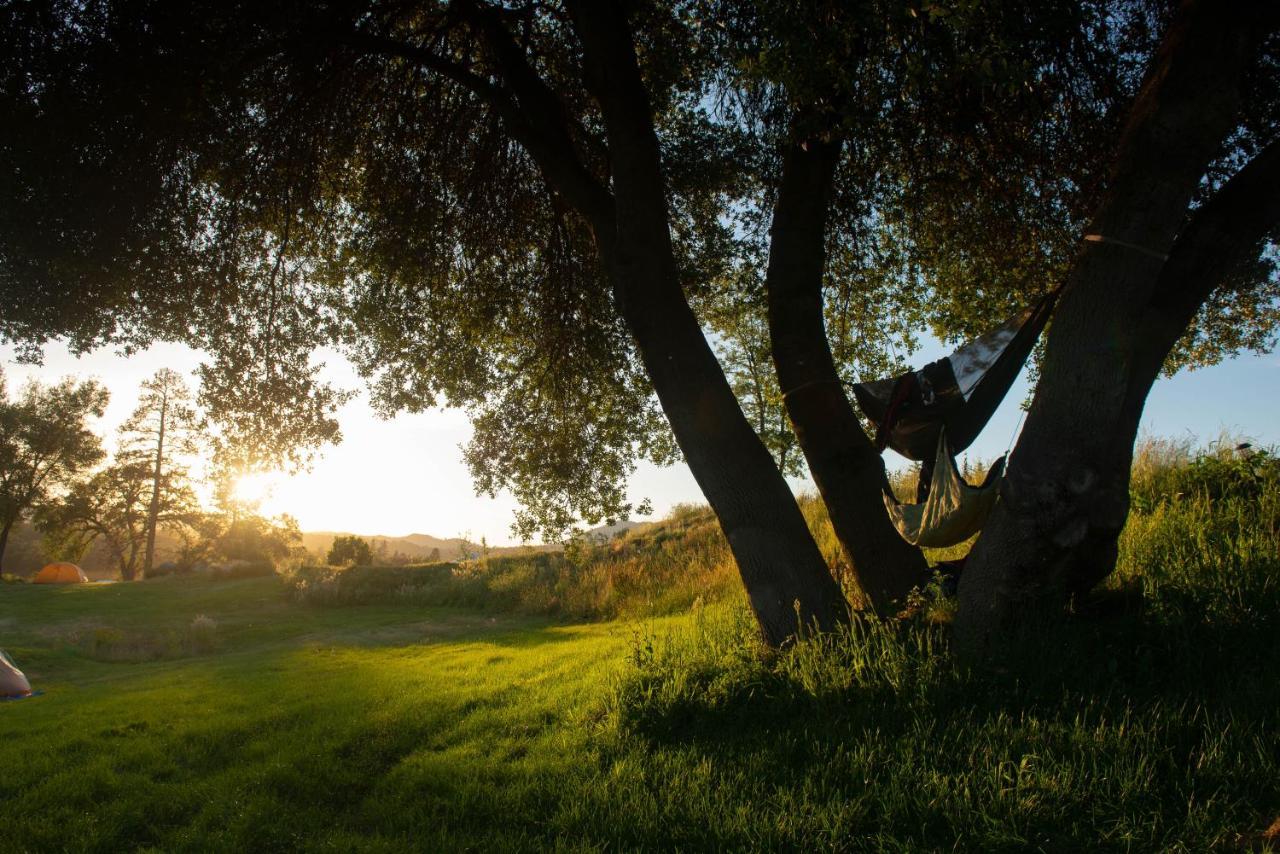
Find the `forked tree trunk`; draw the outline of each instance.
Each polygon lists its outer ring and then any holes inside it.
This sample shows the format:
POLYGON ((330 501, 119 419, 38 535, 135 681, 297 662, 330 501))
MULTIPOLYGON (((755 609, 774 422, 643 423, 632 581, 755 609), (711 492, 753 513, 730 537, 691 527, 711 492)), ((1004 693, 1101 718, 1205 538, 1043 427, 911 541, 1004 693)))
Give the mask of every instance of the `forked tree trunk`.
POLYGON ((1114 568, 1117 540, 1128 514, 1129 467, 1137 421, 1158 365, 1157 349, 1145 335, 1156 284, 1167 265, 1160 257, 1170 250, 1205 168, 1236 121, 1241 76, 1261 33, 1248 3, 1225 11, 1218 3, 1186 2, 1179 11, 1137 97, 1118 148, 1109 194, 1087 232, 1103 238, 1084 245, 1065 289, 1047 339, 1044 364, 1024 432, 1012 456, 1000 499, 965 568, 955 629, 960 642, 973 651, 981 649, 992 633, 1021 613, 1059 605, 1069 593, 1106 576, 1114 568))
MULTIPOLYGON (((1168 357, 1210 295, 1240 267, 1257 258, 1262 244, 1280 223, 1280 141, 1272 142, 1197 210, 1179 236, 1163 268, 1139 330, 1122 415, 1114 439, 1117 474, 1125 478, 1126 490, 1132 462, 1132 451, 1136 441, 1145 402, 1168 357)), ((1066 583, 1069 594, 1085 593, 1105 578, 1110 568, 1102 563, 1075 561, 1066 583)))
POLYGON ((611 223, 593 222, 597 243, 614 287, 615 302, 635 339, 660 402, 687 463, 724 530, 766 642, 783 643, 808 625, 827 630, 847 618, 847 605, 809 531, 795 499, 764 444, 750 427, 681 289, 670 234, 664 178, 648 100, 623 12, 616 3, 594 2, 570 3, 576 27, 585 47, 590 87, 601 104, 609 143, 616 214, 611 223))
POLYGON ((825 268, 825 235, 830 195, 842 145, 838 140, 811 139, 805 144, 791 144, 784 155, 782 178, 772 224, 769 262, 766 277, 770 335, 775 366, 789 416, 812 475, 830 515, 833 529, 850 563, 859 586, 877 611, 892 610, 914 586, 927 581, 927 565, 922 552, 901 539, 886 514, 881 496, 887 485, 882 458, 866 435, 844 391, 827 339, 823 309, 822 281, 825 268))

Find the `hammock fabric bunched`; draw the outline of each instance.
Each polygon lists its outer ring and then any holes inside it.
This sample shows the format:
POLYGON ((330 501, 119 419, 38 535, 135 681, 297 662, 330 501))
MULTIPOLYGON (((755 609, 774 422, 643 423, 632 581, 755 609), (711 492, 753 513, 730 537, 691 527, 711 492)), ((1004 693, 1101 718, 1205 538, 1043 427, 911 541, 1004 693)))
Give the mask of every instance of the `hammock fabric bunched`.
POLYGON ((998 485, 1006 460, 1002 456, 991 468, 982 484, 976 487, 968 484, 958 472, 944 429, 940 435, 927 498, 921 503, 901 505, 889 491, 884 493, 883 498, 892 522, 906 541, 921 548, 944 548, 961 543, 980 530, 998 495, 998 485))
POLYGON ((876 444, 881 452, 887 446, 913 461, 933 461, 941 432, 945 427, 952 453, 963 452, 973 442, 1011 387, 1047 322, 1058 294, 1054 291, 992 331, 961 346, 949 356, 899 376, 853 385, 854 396, 867 418, 877 427, 876 444))

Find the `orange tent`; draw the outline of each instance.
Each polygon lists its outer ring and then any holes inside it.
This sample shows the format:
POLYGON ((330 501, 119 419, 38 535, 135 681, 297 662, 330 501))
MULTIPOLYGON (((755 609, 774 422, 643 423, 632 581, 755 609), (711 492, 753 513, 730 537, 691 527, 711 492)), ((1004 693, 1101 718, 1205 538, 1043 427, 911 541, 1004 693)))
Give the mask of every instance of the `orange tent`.
POLYGON ((47 565, 34 577, 33 583, 44 584, 86 583, 88 579, 80 568, 74 564, 66 562, 56 562, 47 565))

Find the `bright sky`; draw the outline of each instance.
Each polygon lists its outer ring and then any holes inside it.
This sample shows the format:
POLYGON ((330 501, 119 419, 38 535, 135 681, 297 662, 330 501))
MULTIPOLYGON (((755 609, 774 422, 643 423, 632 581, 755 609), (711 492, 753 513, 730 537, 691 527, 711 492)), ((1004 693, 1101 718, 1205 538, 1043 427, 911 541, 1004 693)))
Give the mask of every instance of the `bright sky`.
MULTIPOLYGON (((435 411, 383 421, 375 416, 363 394, 344 407, 339 416, 345 442, 326 450, 310 471, 289 477, 268 477, 248 485, 250 492, 266 491, 262 512, 293 514, 304 530, 331 530, 396 536, 417 532, 442 537, 464 536, 476 542, 482 535, 493 545, 515 544, 509 529, 515 502, 508 494, 495 499, 476 497, 459 448, 471 435, 465 416, 455 411, 435 411)), ((1246 357, 1158 382, 1147 404, 1142 429, 1145 434, 1208 441, 1227 431, 1262 444, 1280 444, 1280 356, 1246 357)), ((103 350, 76 360, 61 347, 49 346, 42 367, 15 364, 12 348, 0 347, 0 358, 12 390, 28 378, 49 382, 69 374, 98 377, 113 393, 108 413, 95 428, 110 441, 116 428, 134 408, 140 382, 165 365, 190 376, 199 359, 198 353, 176 345, 159 345, 127 359, 103 350)), ((662 469, 645 464, 637 470, 629 486, 632 499, 650 498, 659 518, 676 503, 704 501, 685 465, 662 469)), ((1028 393, 1024 375, 969 452, 976 459, 990 460, 1004 452, 1021 418, 1019 404, 1028 393)), ((327 360, 332 378, 350 388, 359 385, 350 366, 334 355, 327 360)), ((929 340, 912 361, 918 367, 952 349, 929 340)), ((906 464, 888 451, 891 468, 906 464)), ((794 489, 813 488, 803 480, 792 480, 794 489)))

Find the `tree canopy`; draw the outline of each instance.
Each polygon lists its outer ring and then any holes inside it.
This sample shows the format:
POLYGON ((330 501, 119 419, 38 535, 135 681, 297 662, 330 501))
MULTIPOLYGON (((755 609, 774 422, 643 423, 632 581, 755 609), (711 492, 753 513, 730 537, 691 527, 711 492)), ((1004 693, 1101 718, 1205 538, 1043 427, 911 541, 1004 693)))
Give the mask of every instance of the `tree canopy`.
POLYGON ((11 530, 30 511, 47 500, 76 476, 98 463, 104 455, 99 437, 89 428, 88 419, 103 416, 109 393, 96 381, 78 382, 69 378, 49 386, 33 382, 24 386, 15 399, 8 398, 3 372, 0 372, 0 562, 11 530))
MULTIPOLYGON (((510 489, 525 507, 516 526, 526 535, 629 511, 624 481, 638 457, 666 463, 682 452, 724 526, 752 593, 790 610, 791 580, 757 587, 752 579, 811 573, 817 552, 761 448, 701 335, 710 330, 777 462, 791 439, 776 417, 782 389, 748 377, 761 354, 765 264, 789 151, 829 150, 831 211, 819 233, 822 335, 842 379, 867 378, 899 364, 924 325, 946 338, 972 333, 1067 277, 1084 222, 1124 177, 1112 154, 1174 13, 1163 1, 887 3, 567 2, 405 4, 352 0, 319 4, 45 2, 1 5, 0 106, 13 118, 0 132, 4 190, 15 202, 0 214, 0 337, 33 349, 56 336, 79 348, 179 339, 210 352, 200 400, 248 460, 296 460, 338 434, 333 414, 343 394, 320 381, 314 351, 328 343, 350 355, 385 413, 447 404, 468 410, 476 430, 465 454, 480 490, 510 489)), ((1274 344, 1277 287, 1270 241, 1264 239, 1223 277, 1166 363, 1170 369, 1274 344)), ((1241 109, 1199 192, 1204 200, 1276 136, 1277 68, 1274 32, 1247 69, 1241 109)))

